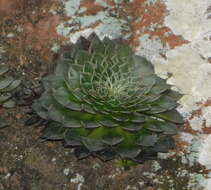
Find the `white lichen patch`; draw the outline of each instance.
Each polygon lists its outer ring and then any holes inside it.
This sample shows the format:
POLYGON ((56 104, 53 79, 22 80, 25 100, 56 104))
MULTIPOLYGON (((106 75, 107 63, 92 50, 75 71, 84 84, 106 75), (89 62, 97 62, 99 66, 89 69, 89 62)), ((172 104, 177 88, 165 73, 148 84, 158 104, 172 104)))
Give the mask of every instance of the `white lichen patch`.
POLYGON ((198 109, 202 112, 198 115, 197 115, 190 117, 189 122, 189 123, 193 130, 203 132, 203 129, 204 127, 211 128, 211 106, 203 106, 203 103, 202 106, 198 109))
POLYGON ((68 0, 70 1, 66 1, 64 5, 64 9, 67 16, 74 16, 79 9, 81 1, 79 0, 68 0))
POLYGON ((89 34, 85 36, 87 36, 90 34, 90 30, 95 33, 102 38, 106 36, 110 37, 112 40, 121 36, 123 31, 126 32, 129 30, 127 26, 127 21, 122 18, 119 17, 117 12, 113 11, 113 10, 105 1, 101 0, 96 1, 95 3, 100 5, 106 8, 104 11, 100 11, 95 14, 91 15, 80 15, 77 13, 85 12, 84 7, 80 7, 80 1, 74 2, 76 1, 69 0, 65 1, 64 0, 65 14, 71 18, 67 21, 58 25, 57 30, 59 34, 69 38, 70 42, 75 43, 75 42, 78 38, 80 36, 81 32, 84 34, 89 34))
POLYGON ((75 178, 71 178, 70 182, 71 180, 71 183, 82 183, 83 184, 85 180, 83 176, 77 173, 75 178))
POLYGON ((194 135, 187 133, 181 133, 180 136, 181 136, 181 140, 187 142, 188 144, 188 146, 186 148, 186 152, 185 154, 181 154, 182 163, 187 164, 190 166, 194 166, 197 162, 198 164, 199 157, 199 153, 201 149, 204 137, 205 136, 199 135, 194 135))
POLYGON ((206 19, 207 15, 206 16, 206 11, 208 7, 210 4, 210 0, 205 0, 201 1, 197 0, 177 0, 171 1, 173 0, 167 0, 166 3, 167 9, 169 10, 169 14, 165 19, 165 25, 172 29, 174 33, 178 35, 182 35, 186 40, 190 40, 191 41, 201 37, 201 34, 208 30, 208 24, 209 26, 211 21, 206 19))
POLYGON ((83 175, 82 177, 80 174, 76 174, 76 177, 71 179, 71 183, 73 183, 77 184, 77 188, 75 189, 79 190, 82 190, 83 185, 84 181, 83 175))
POLYGON ((191 125, 192 129, 198 131, 202 131, 203 125, 203 118, 200 116, 196 116, 198 117, 193 117, 193 118, 189 120, 189 124, 191 125))
POLYGON ((209 169, 210 171, 211 167, 211 135, 208 135, 203 141, 203 146, 202 144, 201 150, 199 154, 199 162, 207 167, 207 169, 209 169))
MULTIPOLYGON (((197 102, 203 102, 207 100, 211 95, 211 65, 202 59, 198 53, 198 51, 191 47, 191 44, 187 44, 180 47, 170 50, 166 54, 167 60, 162 62, 161 64, 155 64, 155 70, 158 75, 162 76, 170 72, 173 75, 167 81, 177 87, 184 95, 180 102, 182 104, 181 111, 186 112, 191 112, 198 107, 197 102)), ((159 63, 161 60, 155 60, 159 63)))
POLYGON ((209 106, 202 109, 202 114, 203 118, 206 122, 206 127, 211 127, 211 106, 209 106))
POLYGON ((140 44, 137 48, 136 50, 138 55, 144 56, 145 57, 153 62, 157 59, 162 59, 162 57, 161 55, 166 53, 166 51, 170 48, 168 47, 164 47, 164 46, 161 41, 158 37, 154 38, 156 37, 151 38, 149 34, 143 34, 139 39, 140 44))

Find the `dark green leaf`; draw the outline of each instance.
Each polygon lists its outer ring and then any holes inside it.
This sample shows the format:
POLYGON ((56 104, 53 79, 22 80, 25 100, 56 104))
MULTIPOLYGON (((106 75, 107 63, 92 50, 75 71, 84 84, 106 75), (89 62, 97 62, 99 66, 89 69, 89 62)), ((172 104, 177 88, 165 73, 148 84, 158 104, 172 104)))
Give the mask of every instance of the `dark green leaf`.
POLYGON ((104 121, 100 121, 100 125, 101 124, 104 126, 114 128, 112 127, 117 127, 118 125, 119 124, 114 121, 110 120, 102 120, 104 121))
POLYGON ((82 138, 82 141, 84 145, 90 152, 94 152, 102 150, 105 148, 105 144, 100 141, 100 140, 97 139, 85 138, 86 137, 82 138))
POLYGON ((133 123, 135 123, 139 124, 145 122, 146 116, 142 114, 138 113, 134 113, 131 120, 129 120, 133 123))
POLYGON ((13 77, 10 77, 6 78, 0 81, 0 90, 2 90, 9 86, 14 80, 13 77))
POLYGON ((2 66, 0 69, 0 76, 4 74, 9 71, 9 68, 5 66, 2 66))
POLYGON ((2 107, 7 108, 13 108, 17 105, 16 104, 14 100, 9 100, 7 101, 2 104, 2 107))
POLYGON ((174 101, 178 101, 180 98, 181 100, 181 98, 183 95, 176 91, 170 90, 169 89, 166 93, 166 97, 167 96, 174 100, 174 101))
POLYGON ((55 123, 51 123, 50 125, 45 128, 44 129, 42 132, 43 133, 42 137, 49 140, 62 140, 64 138, 65 128, 64 128, 59 124, 55 123))
POLYGON ((81 146, 82 145, 81 141, 79 137, 78 138, 70 131, 72 130, 69 130, 65 133, 64 138, 65 142, 65 146, 81 146))
POLYGON ((136 70, 140 73, 140 76, 146 76, 144 75, 154 74, 154 69, 152 64, 143 57, 135 55, 133 55, 133 57, 134 63, 137 68, 136 70))
POLYGON ((163 131, 160 125, 160 121, 156 120, 150 120, 145 123, 144 124, 144 128, 151 131, 156 132, 162 132, 163 131))
POLYGON ((166 136, 162 137, 161 137, 158 142, 152 149, 157 152, 160 152, 167 153, 169 149, 173 149, 175 146, 174 139, 173 141, 172 137, 166 136))
POLYGON ((154 146, 155 144, 158 140, 157 136, 155 135, 146 135, 148 134, 141 136, 140 137, 137 142, 138 145, 149 147, 147 146, 154 146))
POLYGON ((170 111, 165 112, 157 114, 154 115, 165 120, 180 124, 183 124, 184 122, 184 121, 182 117, 179 112, 175 110, 172 110, 170 111))
POLYGON ((90 151, 87 149, 83 147, 79 147, 77 148, 76 148, 74 152, 77 158, 79 159, 83 159, 89 156, 90 155, 90 151))
POLYGON ((0 103, 4 102, 13 96, 11 95, 13 94, 8 94, 4 95, 4 94, 0 96, 0 103))
POLYGON ((134 131, 138 131, 142 129, 143 127, 143 125, 139 123, 129 123, 129 122, 125 124, 121 127, 124 129, 124 130, 133 132, 134 131))
POLYGON ((94 121, 84 121, 84 124, 85 128, 89 129, 93 129, 97 128, 101 126, 98 122, 94 121))
POLYGON ((136 157, 141 153, 141 150, 138 146, 137 148, 134 144, 134 146, 128 147, 121 147, 117 149, 117 151, 123 159, 124 158, 132 159, 136 157))
POLYGON ((171 87, 171 85, 168 85, 166 82, 166 80, 158 77, 157 76, 156 83, 151 89, 150 92, 152 94, 160 94, 170 89, 171 87))
POLYGON ((2 92, 7 92, 11 91, 15 89, 21 84, 21 80, 14 80, 9 86, 3 89, 2 88, 2 92))
POLYGON ((177 134, 177 128, 175 124, 168 122, 160 122, 160 125, 163 131, 163 134, 168 135, 173 135, 177 134))
POLYGON ((114 159, 115 157, 115 152, 113 151, 109 148, 110 149, 108 149, 95 153, 97 157, 98 157, 102 160, 104 161, 108 161, 114 159))
POLYGON ((123 141, 123 137, 121 136, 107 135, 105 137, 104 135, 102 139, 103 143, 104 143, 111 146, 114 146, 122 142, 123 141))

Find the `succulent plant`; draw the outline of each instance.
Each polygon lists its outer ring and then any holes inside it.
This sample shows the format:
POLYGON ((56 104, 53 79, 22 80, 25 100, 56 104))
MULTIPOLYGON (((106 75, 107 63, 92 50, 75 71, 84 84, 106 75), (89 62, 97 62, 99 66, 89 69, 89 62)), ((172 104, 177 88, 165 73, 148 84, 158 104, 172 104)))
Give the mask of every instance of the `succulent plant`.
MULTIPOLYGON (((21 81, 22 80, 17 80, 10 76, 7 76, 7 74, 9 70, 9 68, 5 66, 0 66, 0 106, 4 107, 5 108, 11 108, 15 106, 15 101, 13 99, 13 93, 16 88, 20 85, 21 81)), ((7 122, 0 116, 0 129, 5 127, 7 126, 7 122)))
POLYGON ((9 68, 5 66, 0 66, 0 106, 4 107, 5 108, 11 108, 15 106, 15 101, 13 100, 14 90, 20 85, 21 81, 22 80, 16 79, 15 79, 12 77, 7 75, 7 73, 9 70, 9 68))
POLYGON ((91 154, 99 157, 104 160, 109 160, 117 157, 128 160, 140 161, 147 159, 154 158, 158 152, 165 152, 174 147, 174 142, 172 136, 177 133, 177 125, 183 124, 183 119, 179 113, 175 109, 178 105, 177 101, 181 98, 181 94, 175 91, 171 90, 171 85, 167 84, 165 80, 155 75, 153 65, 144 58, 133 54, 131 48, 117 40, 110 40, 106 37, 101 42, 96 35, 92 35, 89 39, 80 38, 70 51, 63 52, 58 60, 57 66, 54 74, 52 74, 43 79, 45 91, 40 98, 33 104, 33 108, 40 117, 49 121, 43 131, 43 138, 50 140, 62 140, 66 146, 75 147, 75 152, 78 158, 84 158, 91 154))

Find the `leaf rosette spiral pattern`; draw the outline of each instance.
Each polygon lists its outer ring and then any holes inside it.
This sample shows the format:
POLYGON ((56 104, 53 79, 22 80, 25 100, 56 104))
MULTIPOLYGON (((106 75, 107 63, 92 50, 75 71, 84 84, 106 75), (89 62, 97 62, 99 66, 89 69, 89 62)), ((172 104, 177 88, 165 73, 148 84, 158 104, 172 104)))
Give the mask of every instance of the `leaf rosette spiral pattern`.
POLYGON ((106 38, 102 41, 98 39, 94 34, 87 40, 82 38, 75 44, 70 52, 63 52, 60 57, 54 74, 46 77, 43 81, 45 91, 40 98, 33 105, 34 109, 40 117, 50 121, 43 131, 43 137, 49 140, 63 140, 66 146, 71 146, 76 147, 76 154, 79 158, 83 158, 91 154, 98 156, 105 161, 116 157, 138 161, 146 159, 154 158, 158 152, 166 152, 175 145, 171 137, 177 133, 177 126, 183 123, 182 117, 175 109, 178 105, 177 101, 181 98, 181 94, 175 91, 171 90, 171 86, 167 84, 165 80, 155 75, 153 65, 144 58, 133 54, 131 48, 117 41, 113 41, 106 38))

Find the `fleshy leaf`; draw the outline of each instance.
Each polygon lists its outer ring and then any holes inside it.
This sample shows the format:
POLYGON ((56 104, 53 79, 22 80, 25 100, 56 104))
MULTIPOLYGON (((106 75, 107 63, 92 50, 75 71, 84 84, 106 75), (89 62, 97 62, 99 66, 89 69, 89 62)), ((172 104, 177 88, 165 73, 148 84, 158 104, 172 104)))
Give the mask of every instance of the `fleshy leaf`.
POLYGON ((158 114, 156 114, 156 116, 163 119, 174 123, 183 124, 184 122, 184 121, 182 117, 178 112, 179 111, 173 110, 172 110, 158 114))
POLYGON ((100 140, 88 138, 83 138, 82 141, 85 146, 90 152, 94 152, 102 150, 106 147, 105 146, 100 140))
POLYGON ((14 80, 13 77, 10 77, 6 78, 0 81, 0 91, 4 89, 10 85, 14 80))
POLYGON ((154 146, 155 144, 158 140, 157 136, 155 135, 142 135, 144 136, 140 136, 139 140, 137 142, 138 145, 149 147, 147 146, 154 146))
POLYGON ((43 132, 43 136, 42 137, 49 140, 60 140, 64 138, 65 128, 64 128, 59 124, 55 123, 51 123, 50 125, 43 129, 45 130, 41 131, 43 132))
POLYGON ((4 74, 9 71, 9 68, 5 66, 1 66, 3 67, 0 67, 0 76, 4 74))
POLYGON ((15 101, 10 99, 11 100, 5 101, 2 105, 2 107, 7 108, 14 108, 16 105, 15 101))
POLYGON ((15 89, 21 84, 21 80, 15 80, 11 82, 9 86, 3 89, 2 88, 2 92, 7 92, 11 91, 15 89))

